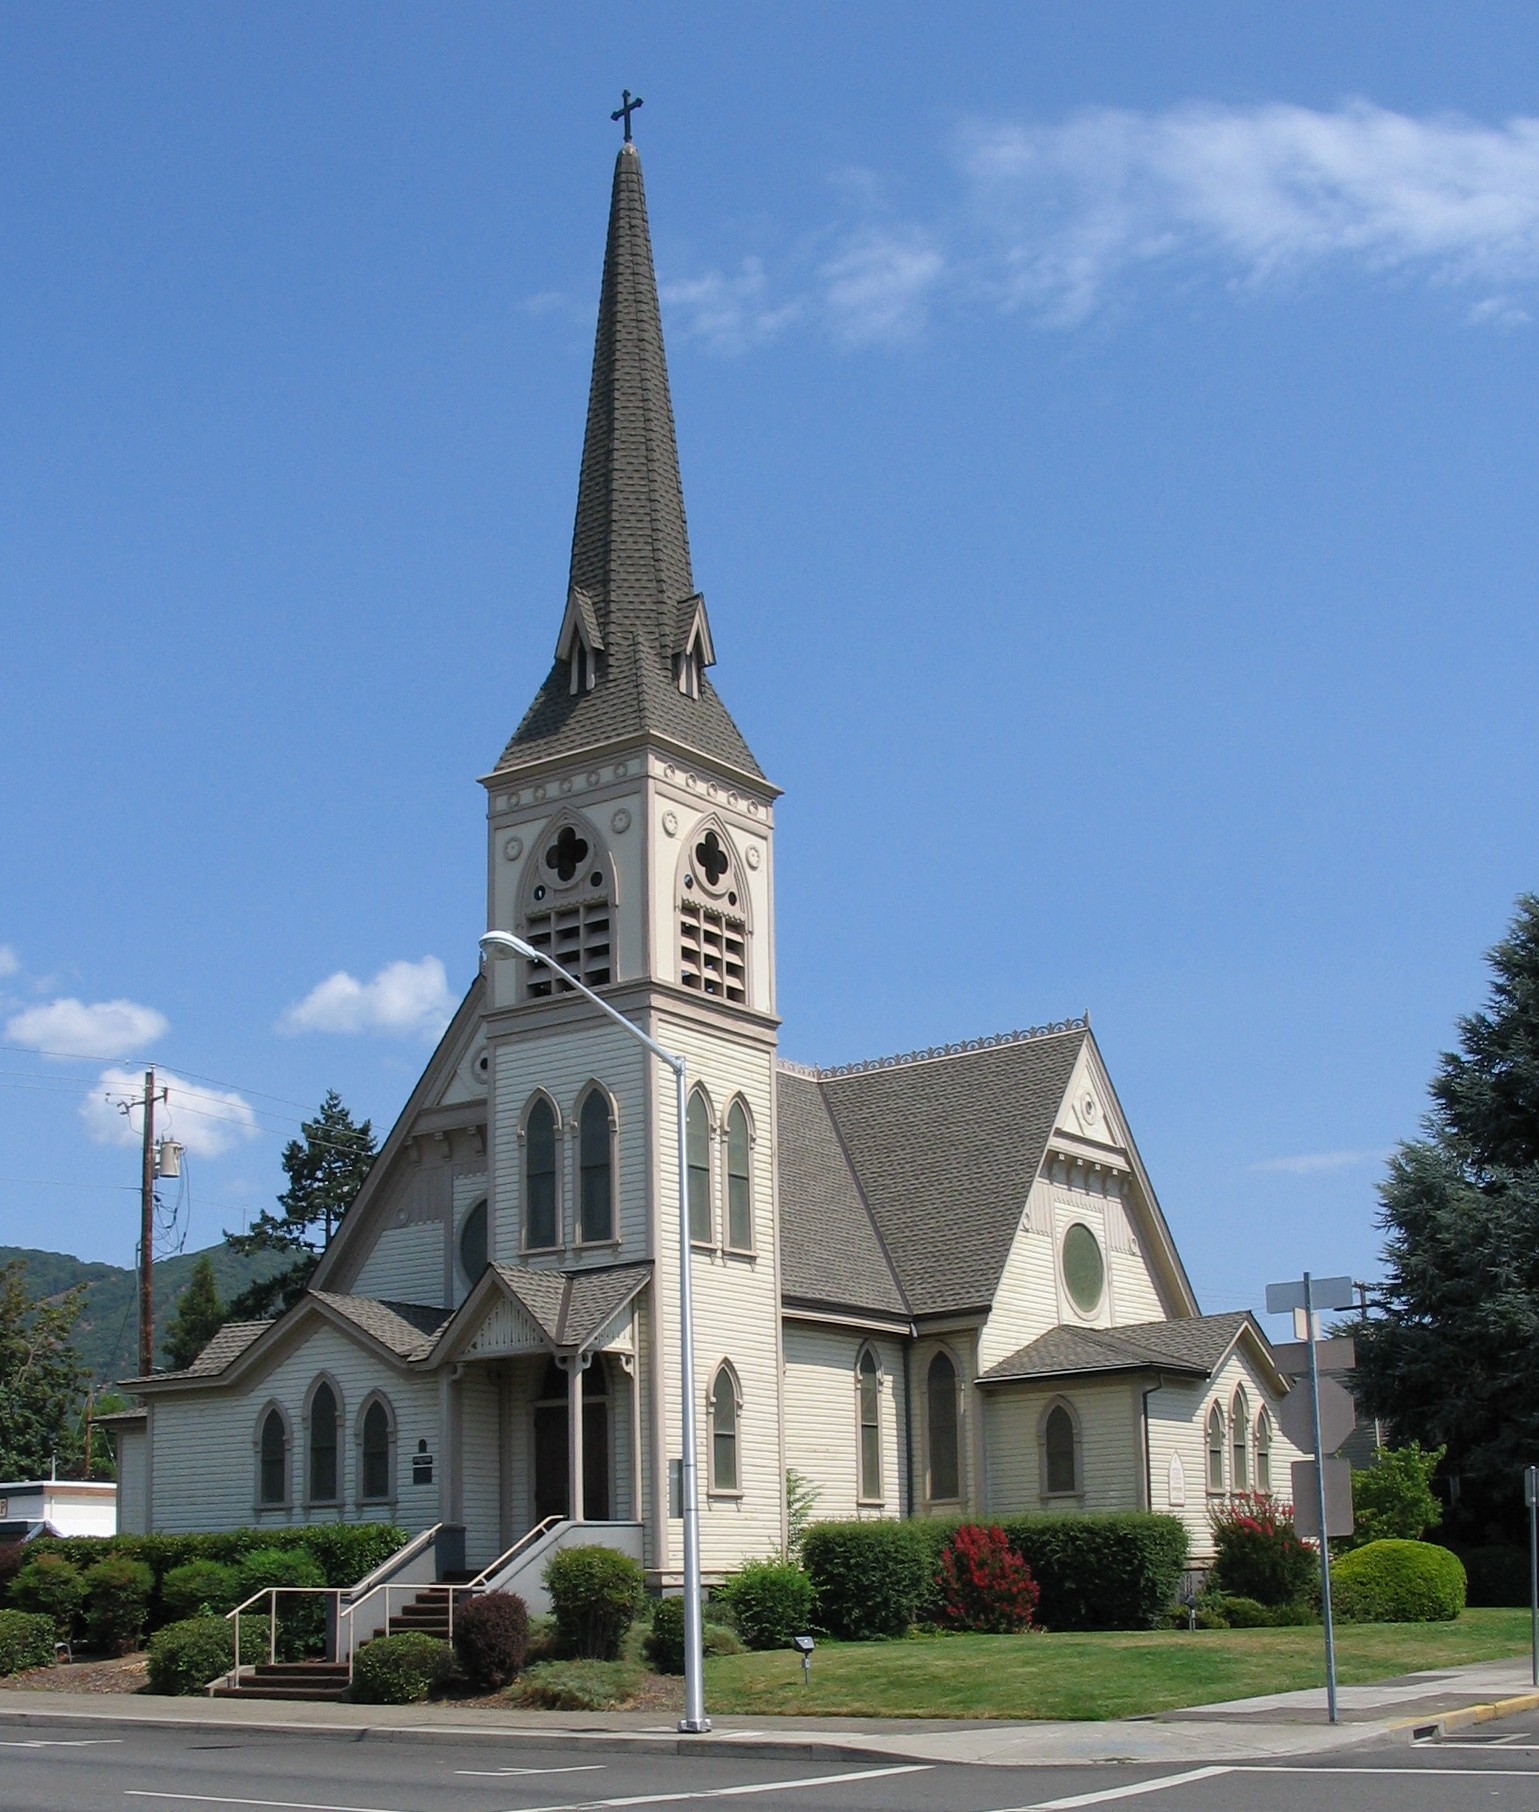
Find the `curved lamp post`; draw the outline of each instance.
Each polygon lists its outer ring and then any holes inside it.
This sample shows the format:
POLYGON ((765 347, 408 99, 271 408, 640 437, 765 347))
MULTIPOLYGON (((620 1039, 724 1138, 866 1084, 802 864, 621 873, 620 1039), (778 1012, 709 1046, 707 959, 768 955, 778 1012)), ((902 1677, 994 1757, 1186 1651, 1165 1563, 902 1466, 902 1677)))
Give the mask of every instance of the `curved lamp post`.
POLYGON ((692 1318, 692 1271, 688 1221, 685 1060, 666 1051, 636 1025, 544 952, 513 934, 493 929, 478 940, 484 957, 490 961, 512 957, 542 964, 571 989, 585 997, 659 1059, 674 1075, 677 1113, 680 1293, 681 1421, 682 1449, 681 1474, 684 1560, 685 1715, 677 1728, 686 1733, 706 1732, 711 1728, 703 1704, 701 1604, 692 1318))

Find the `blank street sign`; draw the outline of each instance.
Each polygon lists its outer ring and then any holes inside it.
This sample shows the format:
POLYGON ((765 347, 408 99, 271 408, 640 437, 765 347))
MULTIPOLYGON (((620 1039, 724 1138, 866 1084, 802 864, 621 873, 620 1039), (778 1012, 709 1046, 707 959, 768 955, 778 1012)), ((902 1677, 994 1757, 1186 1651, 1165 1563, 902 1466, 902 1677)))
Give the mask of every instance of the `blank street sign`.
MULTIPOLYGON (((1354 1306, 1355 1296, 1351 1276, 1310 1279, 1311 1306, 1316 1312, 1345 1309, 1354 1306)), ((1266 1313, 1283 1314, 1306 1308, 1303 1281, 1269 1284, 1266 1293, 1266 1313)))
MULTIPOLYGON (((1319 1379, 1321 1446, 1325 1454, 1331 1454, 1346 1440, 1357 1424, 1353 1397, 1334 1377, 1323 1376, 1319 1379)), ((1278 1406, 1278 1423, 1283 1433, 1292 1444, 1306 1453, 1313 1453, 1314 1447, 1309 1387, 1307 1379, 1301 1378, 1278 1406)))
MULTIPOLYGON (((1351 1484, 1352 1470, 1348 1460, 1337 1457, 1324 1460, 1327 1531, 1332 1538, 1351 1534, 1354 1527, 1351 1484)), ((1297 1533, 1307 1539, 1319 1539, 1319 1500, 1315 1464, 1312 1460, 1292 1463, 1291 1478, 1294 1506, 1294 1526, 1297 1533)))

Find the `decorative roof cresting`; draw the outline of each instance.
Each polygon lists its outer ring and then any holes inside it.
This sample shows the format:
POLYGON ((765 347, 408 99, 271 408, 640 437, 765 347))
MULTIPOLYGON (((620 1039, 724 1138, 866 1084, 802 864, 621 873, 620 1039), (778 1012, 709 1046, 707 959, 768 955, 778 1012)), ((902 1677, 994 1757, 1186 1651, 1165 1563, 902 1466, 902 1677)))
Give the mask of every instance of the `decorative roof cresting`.
POLYGON ((779 1070, 814 1080, 823 1080, 903 1067, 1071 1033, 1089 1031, 1090 1017, 1088 1009, 1084 1014, 1035 1027, 983 1036, 972 1039, 914 1050, 909 1052, 829 1066, 806 1065, 782 1059, 777 1064, 779 1070))

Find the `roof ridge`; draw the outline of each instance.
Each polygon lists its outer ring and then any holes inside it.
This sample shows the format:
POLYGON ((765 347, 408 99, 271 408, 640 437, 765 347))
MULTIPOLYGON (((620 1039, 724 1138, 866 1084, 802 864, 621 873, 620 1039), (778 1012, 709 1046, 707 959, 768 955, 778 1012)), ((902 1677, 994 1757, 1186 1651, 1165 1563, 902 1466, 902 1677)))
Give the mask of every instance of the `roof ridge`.
POLYGON ((1081 1015, 1033 1027, 999 1033, 898 1054, 828 1066, 808 1065, 777 1058, 777 1070, 816 1082, 876 1071, 894 1069, 1089 1030, 1090 1016, 1088 1010, 1081 1015))

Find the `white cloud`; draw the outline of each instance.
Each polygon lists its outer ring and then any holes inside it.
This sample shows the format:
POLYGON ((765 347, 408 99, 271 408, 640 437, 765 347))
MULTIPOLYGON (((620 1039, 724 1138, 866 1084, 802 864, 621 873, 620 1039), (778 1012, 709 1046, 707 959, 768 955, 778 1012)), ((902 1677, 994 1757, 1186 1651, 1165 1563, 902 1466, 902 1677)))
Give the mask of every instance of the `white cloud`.
POLYGON ((1250 1166, 1251 1171, 1302 1176, 1384 1162, 1390 1154, 1382 1149, 1346 1150, 1285 1156, 1259 1161, 1250 1166))
POLYGON ((16 953, 14 947, 8 944, 0 944, 0 978, 7 977, 17 974, 21 967, 19 958, 16 953))
POLYGON ((665 290, 692 331, 722 350, 737 351, 774 337, 792 323, 810 321, 847 345, 912 340, 936 314, 980 309, 1021 314, 1043 326, 1074 326, 1123 297, 1136 282, 1214 280, 1235 291, 1254 291, 1337 270, 1444 291, 1475 291, 1462 316, 1473 326, 1525 327, 1539 308, 1539 117, 1489 124, 1450 115, 1415 117, 1356 100, 1325 111, 1280 103, 1234 108, 1192 103, 1152 112, 1096 107, 1050 122, 973 122, 951 149, 948 192, 927 220, 901 217, 869 171, 836 183, 843 216, 780 255, 746 258, 734 276, 713 271, 665 290))
POLYGON ((448 987, 444 966, 438 958, 428 955, 416 963, 400 961, 385 965, 372 980, 364 983, 342 970, 321 981, 303 1000, 287 1008, 277 1024, 280 1032, 374 1033, 435 1038, 447 1024, 457 1004, 448 987))
POLYGON ((5 1022, 5 1037, 9 1041, 48 1055, 107 1059, 125 1056, 147 1048, 166 1033, 169 1021, 155 1009, 122 999, 88 1004, 72 998, 62 998, 18 1012, 5 1022))
MULTIPOLYGON (((239 1093, 200 1086, 157 1069, 155 1087, 168 1089, 168 1099, 156 1108, 156 1132, 172 1135, 192 1154, 213 1159, 256 1136, 259 1130, 252 1108, 239 1093)), ((109 1067, 80 1105, 80 1116, 92 1141, 102 1145, 138 1146, 142 1139, 142 1110, 124 1113, 119 1104, 125 1100, 142 1098, 144 1078, 140 1073, 109 1067)))

